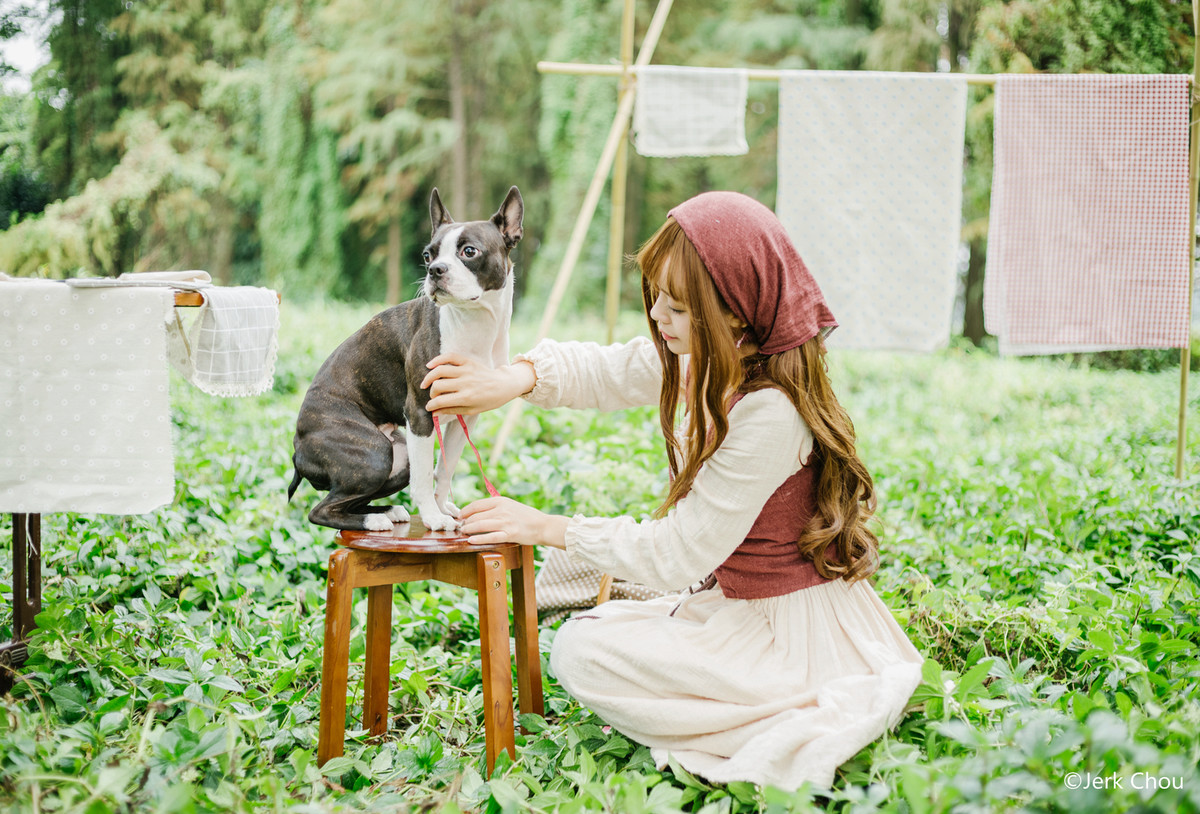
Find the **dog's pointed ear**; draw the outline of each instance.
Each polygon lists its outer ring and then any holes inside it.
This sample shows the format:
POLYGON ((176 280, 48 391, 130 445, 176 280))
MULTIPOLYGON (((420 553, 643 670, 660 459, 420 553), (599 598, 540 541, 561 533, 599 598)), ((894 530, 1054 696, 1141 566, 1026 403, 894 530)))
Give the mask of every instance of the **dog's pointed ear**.
POLYGON ((430 215, 432 227, 431 234, 436 233, 439 228, 448 223, 452 223, 453 219, 442 203, 436 186, 432 191, 430 203, 430 215))
POLYGON ((512 186, 498 211, 492 216, 491 220, 498 228, 504 237, 507 248, 512 249, 520 240, 523 234, 522 226, 523 216, 523 201, 517 186, 512 186))

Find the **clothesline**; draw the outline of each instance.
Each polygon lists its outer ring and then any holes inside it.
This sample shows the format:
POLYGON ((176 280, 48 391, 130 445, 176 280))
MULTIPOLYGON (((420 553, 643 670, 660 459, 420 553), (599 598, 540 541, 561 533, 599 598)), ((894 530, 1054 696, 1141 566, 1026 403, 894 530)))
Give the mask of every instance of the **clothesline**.
MULTIPOLYGON (((646 40, 651 44, 640 53, 636 64, 632 64, 623 49, 620 64, 595 64, 542 61, 537 64, 538 73, 548 74, 610 77, 619 79, 620 104, 573 234, 567 257, 563 264, 543 320, 543 328, 548 326, 582 246, 583 234, 594 212, 600 189, 612 168, 617 167, 613 178, 614 215, 624 208, 624 184, 618 182, 623 175, 624 142, 638 89, 640 69, 648 66, 671 0, 661 0, 646 40)), ((1190 115, 1184 114, 1185 132, 1191 135, 1187 179, 1189 234, 1194 233, 1200 140, 1194 132, 1200 117, 1200 39, 1196 48, 1196 72, 1177 75, 1186 82, 1190 115)), ((1181 383, 1175 475, 1182 478, 1187 408, 1187 385, 1190 354, 1186 341, 1181 349, 1181 383)), ((978 74, 915 72, 889 72, 899 76, 920 76, 928 79, 943 76, 949 81, 964 82, 969 85, 994 86, 1003 78, 1013 74, 978 74)), ((738 69, 744 80, 781 82, 785 77, 821 72, 771 69, 738 69)), ((610 246, 609 291, 609 312, 614 311, 619 265, 612 262, 613 250, 610 246)), ((509 412, 497 444, 501 448, 516 419, 515 411, 509 412)), ((1189 306, 1193 298, 1193 260, 1187 261, 1189 306)), ((620 226, 613 228, 612 246, 620 247, 620 226)), ((623 37, 628 35, 630 26, 627 19, 623 25, 623 37)), ((626 14, 628 18, 633 0, 626 0, 626 14)), ((610 342, 614 319, 610 313, 610 342)))
MULTIPOLYGON (((570 63, 547 61, 538 61, 537 70, 544 74, 554 74, 621 77, 628 71, 620 64, 600 64, 570 63)), ((940 75, 966 80, 967 84, 989 86, 994 85, 1001 74, 966 74, 945 72, 940 75)), ((746 71, 747 78, 752 81, 779 81, 787 71, 776 69, 741 69, 746 71)), ((1187 73, 1186 78, 1190 85, 1193 81, 1193 76, 1187 73)), ((636 74, 636 68, 630 68, 627 73, 636 74)))

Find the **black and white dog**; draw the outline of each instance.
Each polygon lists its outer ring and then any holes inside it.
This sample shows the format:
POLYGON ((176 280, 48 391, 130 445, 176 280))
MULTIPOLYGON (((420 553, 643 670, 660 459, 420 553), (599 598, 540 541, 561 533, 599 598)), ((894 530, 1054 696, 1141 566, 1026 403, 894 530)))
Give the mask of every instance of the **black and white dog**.
MULTIPOLYGON (((335 350, 317 372, 300 408, 294 442, 295 475, 288 489, 289 501, 303 478, 328 493, 308 515, 313 523, 345 530, 391 530, 393 522, 406 522, 410 515, 400 506, 370 505, 407 487, 422 521, 431 531, 456 530, 458 509, 448 501, 451 478, 467 440, 457 421, 444 422, 444 447, 434 476, 434 422, 426 407, 431 393, 418 387, 428 372, 427 363, 441 352, 456 352, 491 367, 508 363, 514 268, 509 254, 522 237, 523 201, 515 185, 490 220, 456 223, 445 209, 435 188, 430 199, 432 237, 423 254, 427 272, 421 296, 381 312, 335 350)), ((475 417, 465 417, 469 429, 475 417)))

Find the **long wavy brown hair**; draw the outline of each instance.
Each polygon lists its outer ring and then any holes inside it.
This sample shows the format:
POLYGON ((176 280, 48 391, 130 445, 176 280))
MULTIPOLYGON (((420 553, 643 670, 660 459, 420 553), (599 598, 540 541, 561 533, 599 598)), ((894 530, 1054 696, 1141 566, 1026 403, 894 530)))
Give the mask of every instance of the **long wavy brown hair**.
POLYGON ((797 542, 804 557, 811 558, 820 576, 854 581, 870 575, 878 566, 878 538, 869 525, 877 505, 871 476, 856 453, 854 426, 833 392, 824 359, 825 348, 819 335, 795 349, 767 356, 759 353, 751 341, 737 345, 745 330, 724 302, 700 257, 676 221, 672 217, 641 247, 636 260, 642 271, 642 294, 651 333, 663 366, 663 381, 660 399, 660 423, 666 445, 671 481, 669 493, 656 514, 662 516, 689 492, 700 468, 722 444, 728 432, 728 412, 736 395, 772 387, 786 394, 814 436, 814 448, 806 465, 818 468, 816 510, 797 542), (667 348, 650 314, 660 290, 685 307, 690 317, 690 361, 685 375, 678 356, 667 348), (688 416, 682 444, 675 432, 681 409, 688 416), (832 558, 825 556, 831 542, 836 553, 832 558))

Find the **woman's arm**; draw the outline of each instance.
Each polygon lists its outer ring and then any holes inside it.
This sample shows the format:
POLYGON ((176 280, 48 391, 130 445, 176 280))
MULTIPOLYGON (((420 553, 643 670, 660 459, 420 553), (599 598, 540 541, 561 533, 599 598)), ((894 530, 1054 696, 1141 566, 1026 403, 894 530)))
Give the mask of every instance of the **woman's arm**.
POLYGON ((496 368, 490 368, 459 354, 450 353, 437 356, 427 364, 431 369, 421 384, 422 388, 429 387, 432 396, 426 407, 429 411, 439 416, 468 415, 499 408, 510 401, 533 390, 537 379, 533 364, 529 362, 518 362, 496 368))
POLYGON ((549 516, 507 499, 477 501, 463 510, 464 530, 474 542, 514 542, 565 547, 571 557, 615 576, 667 590, 679 590, 714 571, 745 538, 769 497, 794 473, 812 450, 812 435, 786 396, 775 390, 764 390, 746 395, 730 412, 730 429, 723 444, 701 468, 688 495, 663 518, 639 522, 630 517, 600 518, 549 516))
POLYGON ((442 354, 429 362, 431 370, 420 386, 430 388, 432 397, 427 409, 440 415, 473 414, 497 408, 519 396, 525 396, 531 403, 546 407, 596 408, 610 410, 657 403, 661 382, 661 367, 656 350, 648 339, 640 338, 627 343, 602 346, 595 343, 542 341, 528 353, 516 356, 512 364, 493 369, 456 354, 442 354))
POLYGON ((508 542, 516 542, 527 545, 542 545, 560 549, 565 548, 565 533, 569 520, 564 516, 547 514, 508 498, 498 497, 483 499, 473 502, 461 510, 462 531, 468 535, 470 543, 486 545, 508 542))
POLYGON ((661 388, 662 375, 661 362, 652 342, 647 337, 638 337, 626 343, 603 346, 592 342, 559 342, 544 339, 526 354, 519 354, 513 360, 531 363, 536 371, 536 385, 526 397, 531 403, 544 407, 596 408, 607 411, 631 407, 657 404, 661 388))

